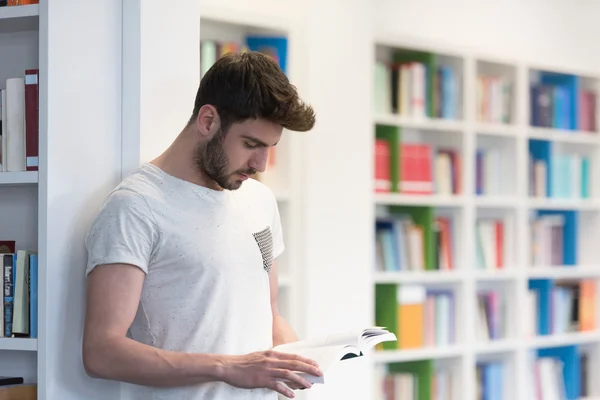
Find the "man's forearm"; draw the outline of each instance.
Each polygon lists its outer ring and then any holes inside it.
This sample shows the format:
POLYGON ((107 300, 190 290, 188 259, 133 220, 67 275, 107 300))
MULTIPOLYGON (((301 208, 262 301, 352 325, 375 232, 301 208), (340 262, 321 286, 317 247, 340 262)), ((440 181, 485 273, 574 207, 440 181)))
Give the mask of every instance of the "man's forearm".
POLYGON ((191 354, 167 351, 140 343, 125 337, 117 337, 104 341, 102 345, 84 347, 84 361, 87 372, 92 376, 99 378, 119 381, 148 386, 181 386, 190 385, 213 381, 222 380, 224 372, 224 360, 222 356, 209 354, 191 354))
POLYGON ((296 334, 292 328, 284 318, 280 315, 275 315, 273 319, 273 346, 281 345, 281 344, 293 342, 299 340, 296 334))

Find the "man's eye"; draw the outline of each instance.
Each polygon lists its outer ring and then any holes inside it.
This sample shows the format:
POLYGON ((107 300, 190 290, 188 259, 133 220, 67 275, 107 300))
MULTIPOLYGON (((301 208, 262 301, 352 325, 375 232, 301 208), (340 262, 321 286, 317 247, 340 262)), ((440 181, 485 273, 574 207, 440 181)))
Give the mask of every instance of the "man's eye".
POLYGON ((256 146, 256 144, 250 143, 249 142, 245 142, 246 147, 251 148, 255 148, 256 146))

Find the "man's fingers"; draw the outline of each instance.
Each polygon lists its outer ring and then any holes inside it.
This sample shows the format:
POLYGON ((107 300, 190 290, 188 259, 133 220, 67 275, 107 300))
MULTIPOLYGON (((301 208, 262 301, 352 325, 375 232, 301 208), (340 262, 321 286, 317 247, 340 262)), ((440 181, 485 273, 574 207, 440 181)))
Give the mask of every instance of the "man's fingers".
POLYGON ((285 381, 288 386, 298 386, 294 389, 303 388, 309 388, 313 385, 309 381, 297 374, 289 370, 285 369, 280 369, 275 371, 275 376, 279 379, 285 381))
POLYGON ((279 359, 273 363, 276 368, 286 369, 298 372, 303 372, 315 376, 322 376, 322 371, 316 366, 312 363, 308 363, 295 359, 288 360, 284 359, 279 359))
POLYGON ((284 384, 280 382, 276 381, 273 382, 273 383, 269 385, 269 389, 273 390, 287 397, 288 398, 294 398, 295 396, 292 390, 290 389, 284 384))
POLYGON ((313 365, 318 367, 318 363, 315 361, 311 359, 295 354, 285 353, 274 351, 272 351, 272 353, 273 357, 284 360, 289 360, 301 362, 306 364, 313 365))

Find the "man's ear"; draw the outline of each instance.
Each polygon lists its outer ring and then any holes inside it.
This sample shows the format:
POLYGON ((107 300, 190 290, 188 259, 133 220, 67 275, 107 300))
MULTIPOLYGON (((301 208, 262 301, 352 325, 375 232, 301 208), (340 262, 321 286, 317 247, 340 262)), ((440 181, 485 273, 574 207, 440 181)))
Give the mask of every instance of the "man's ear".
POLYGON ((220 118, 218 113, 215 107, 211 105, 205 105, 200 108, 196 122, 197 128, 202 137, 209 138, 219 131, 220 125, 220 118))

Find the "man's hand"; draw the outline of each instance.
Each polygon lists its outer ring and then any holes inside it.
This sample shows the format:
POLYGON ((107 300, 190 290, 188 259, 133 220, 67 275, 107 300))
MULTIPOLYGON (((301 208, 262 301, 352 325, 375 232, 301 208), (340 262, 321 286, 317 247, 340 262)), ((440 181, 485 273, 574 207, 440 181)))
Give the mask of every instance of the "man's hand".
POLYGON ((322 373, 314 361, 297 355, 283 353, 272 350, 262 352, 256 352, 241 356, 230 356, 225 359, 225 364, 223 381, 233 386, 243 388, 269 388, 289 398, 295 397, 292 391, 280 381, 285 381, 295 388, 309 388, 313 385, 295 372, 302 372, 321 377, 322 373))

